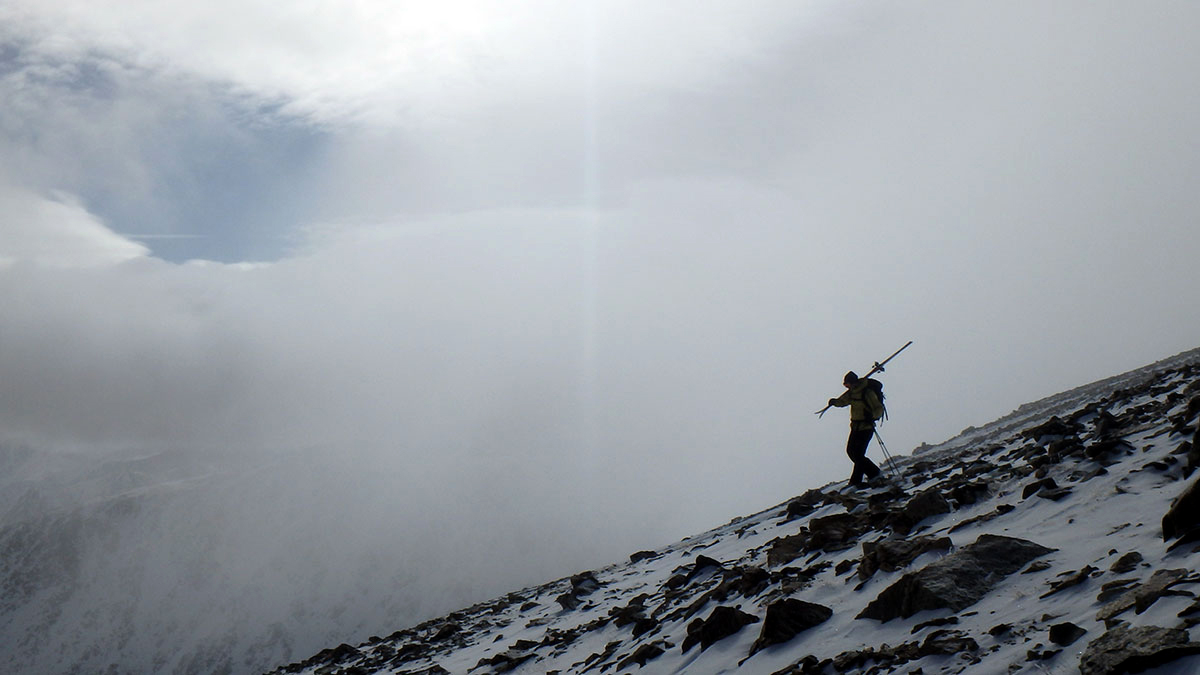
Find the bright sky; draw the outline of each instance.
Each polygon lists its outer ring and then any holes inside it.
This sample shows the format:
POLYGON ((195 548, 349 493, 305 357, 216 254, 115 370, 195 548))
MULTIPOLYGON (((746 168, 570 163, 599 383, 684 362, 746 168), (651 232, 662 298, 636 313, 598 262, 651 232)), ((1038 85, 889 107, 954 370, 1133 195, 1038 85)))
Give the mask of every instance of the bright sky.
POLYGON ((646 520, 679 536, 847 475, 844 414, 814 418, 848 369, 864 370, 910 339, 916 342, 885 374, 893 420, 883 430, 894 454, 996 418, 1022 403, 1198 346, 1200 285, 1195 282, 1200 204, 1200 56, 1197 3, 728 1, 357 2, 8 0, 0 11, 0 437, 52 447, 379 445, 419 462, 504 478, 513 494, 531 494, 524 473, 549 471, 619 524, 646 520))

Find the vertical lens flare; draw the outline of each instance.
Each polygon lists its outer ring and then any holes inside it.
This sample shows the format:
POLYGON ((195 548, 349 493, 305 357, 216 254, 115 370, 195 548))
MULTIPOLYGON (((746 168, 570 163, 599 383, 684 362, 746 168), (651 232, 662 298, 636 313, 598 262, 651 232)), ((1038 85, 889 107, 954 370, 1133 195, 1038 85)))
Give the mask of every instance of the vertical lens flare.
POLYGON ((580 403, 582 410, 582 449, 584 454, 585 470, 590 476, 597 467, 598 435, 596 388, 597 373, 598 233, 599 226, 598 199, 598 153, 597 110, 598 102, 597 51, 598 31, 595 1, 583 3, 582 17, 583 23, 582 58, 584 65, 584 88, 582 176, 583 219, 580 270, 582 285, 580 328, 581 347, 580 403))

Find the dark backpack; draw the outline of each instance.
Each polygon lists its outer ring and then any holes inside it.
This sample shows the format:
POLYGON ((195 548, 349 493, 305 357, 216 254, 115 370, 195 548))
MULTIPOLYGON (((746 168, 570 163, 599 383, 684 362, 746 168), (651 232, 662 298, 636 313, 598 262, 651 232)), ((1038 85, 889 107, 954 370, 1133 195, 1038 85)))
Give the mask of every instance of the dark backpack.
POLYGON ((884 402, 885 398, 883 391, 883 386, 882 382, 871 378, 867 378, 867 382, 868 388, 874 391, 880 403, 880 409, 874 417, 875 420, 886 419, 887 415, 886 406, 884 402))

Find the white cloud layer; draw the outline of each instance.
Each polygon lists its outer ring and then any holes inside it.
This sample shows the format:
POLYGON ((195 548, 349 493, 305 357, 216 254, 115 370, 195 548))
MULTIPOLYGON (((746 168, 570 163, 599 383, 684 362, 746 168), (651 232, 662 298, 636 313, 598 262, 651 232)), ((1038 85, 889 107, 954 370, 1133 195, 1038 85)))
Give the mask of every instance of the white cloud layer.
POLYGON ((52 267, 85 267, 109 265, 145 256, 150 252, 146 247, 114 233, 70 195, 58 193, 53 200, 30 192, 0 184, 0 265, 25 262, 52 267))
POLYGON ((280 101, 285 110, 325 120, 359 116, 378 124, 391 117, 411 121, 409 115, 454 117, 469 109, 508 98, 523 99, 574 85, 586 69, 600 82, 625 87, 693 86, 727 62, 762 56, 755 36, 827 14, 832 3, 794 3, 770 1, 690 3, 681 17, 680 8, 618 0, 564 3, 541 0, 513 3, 475 0, 338 3, 329 1, 285 5, 268 1, 192 3, 142 1, 103 6, 78 0, 43 0, 12 3, 0 18, 41 39, 46 50, 60 57, 98 47, 136 58, 138 64, 162 67, 230 85, 253 96, 280 101))

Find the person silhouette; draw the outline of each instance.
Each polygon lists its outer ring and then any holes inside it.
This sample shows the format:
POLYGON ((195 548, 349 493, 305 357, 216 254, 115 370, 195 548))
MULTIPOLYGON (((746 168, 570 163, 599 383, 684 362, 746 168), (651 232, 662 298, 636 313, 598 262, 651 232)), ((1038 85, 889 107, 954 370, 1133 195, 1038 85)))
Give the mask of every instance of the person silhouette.
POLYGON ((875 388, 869 378, 860 378, 851 370, 845 375, 843 383, 847 391, 839 397, 829 399, 829 405, 836 407, 850 407, 850 432, 847 443, 847 454, 853 463, 853 469, 848 483, 848 487, 858 487, 865 477, 869 482, 881 473, 880 469, 873 461, 866 457, 866 451, 875 432, 875 422, 883 416, 884 406, 875 388))

